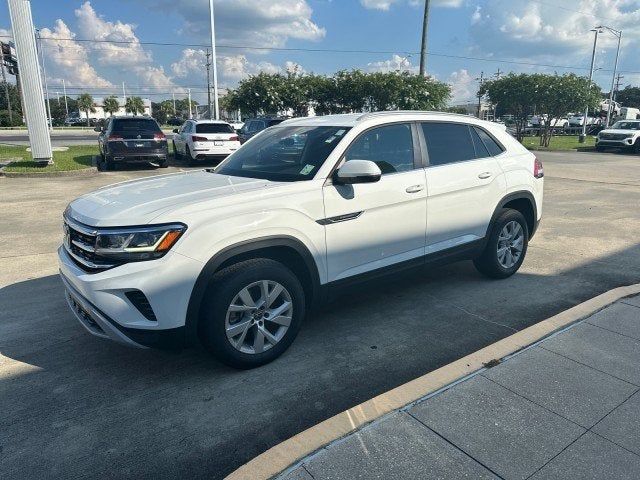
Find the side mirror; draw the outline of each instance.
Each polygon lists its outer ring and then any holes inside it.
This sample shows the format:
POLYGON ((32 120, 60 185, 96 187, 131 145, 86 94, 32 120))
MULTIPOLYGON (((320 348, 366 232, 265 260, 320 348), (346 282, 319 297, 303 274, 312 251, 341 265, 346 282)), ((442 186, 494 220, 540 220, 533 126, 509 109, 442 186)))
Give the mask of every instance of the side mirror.
POLYGON ((95 128, 94 126, 94 131, 98 132, 102 132, 103 130, 101 126, 96 126, 95 128))
POLYGON ((335 175, 335 181, 340 184, 374 183, 380 180, 382 173, 377 164, 369 160, 357 160, 353 159, 346 162, 338 169, 335 175))
POLYGON ((174 134, 175 132, 176 134, 179 133, 179 129, 176 128, 172 130, 174 134))

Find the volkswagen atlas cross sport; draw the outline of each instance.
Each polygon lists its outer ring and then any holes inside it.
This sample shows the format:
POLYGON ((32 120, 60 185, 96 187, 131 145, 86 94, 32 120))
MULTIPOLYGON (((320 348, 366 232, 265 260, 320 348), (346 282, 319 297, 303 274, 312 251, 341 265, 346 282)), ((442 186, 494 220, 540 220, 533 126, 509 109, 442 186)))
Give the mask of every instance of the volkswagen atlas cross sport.
POLYGON ((541 216, 543 189, 543 165, 499 125, 453 114, 418 112, 381 112, 291 119, 263 131, 243 145, 216 168, 151 177, 108 186, 72 201, 64 213, 64 243, 59 250, 59 263, 69 305, 79 321, 90 333, 132 346, 173 347, 201 341, 214 356, 235 367, 248 368, 267 363, 282 354, 294 340, 309 308, 353 282, 413 266, 426 266, 470 258, 480 272, 492 278, 503 279, 518 271, 541 216))

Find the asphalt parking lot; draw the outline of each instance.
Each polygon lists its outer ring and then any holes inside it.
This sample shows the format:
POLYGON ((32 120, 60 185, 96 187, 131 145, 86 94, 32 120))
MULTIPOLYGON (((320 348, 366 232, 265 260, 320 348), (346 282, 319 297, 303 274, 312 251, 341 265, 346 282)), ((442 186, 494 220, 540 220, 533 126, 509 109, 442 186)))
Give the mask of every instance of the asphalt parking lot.
POLYGON ((307 321, 294 345, 277 361, 253 371, 236 371, 220 365, 199 349, 176 353, 130 349, 89 336, 67 310, 57 272, 55 251, 61 240, 61 213, 70 199, 102 185, 168 170, 134 170, 104 173, 89 177, 28 179, 0 178, 0 377, 0 470, 2 478, 176 478, 219 478, 276 443, 347 408, 463 356, 611 288, 640 281, 640 156, 568 152, 539 154, 545 165, 546 185, 543 220, 520 272, 509 280, 493 281, 481 277, 468 262, 392 279, 348 294, 317 312, 307 321))

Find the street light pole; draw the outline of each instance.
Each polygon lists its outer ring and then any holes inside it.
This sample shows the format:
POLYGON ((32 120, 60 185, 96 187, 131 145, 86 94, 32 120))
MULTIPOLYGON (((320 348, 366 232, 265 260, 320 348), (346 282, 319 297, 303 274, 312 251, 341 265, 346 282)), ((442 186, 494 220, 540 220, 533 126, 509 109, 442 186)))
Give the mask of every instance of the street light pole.
MULTIPOLYGON (((594 69, 596 51, 597 45, 598 35, 600 32, 599 26, 591 30, 595 32, 594 39, 593 49, 591 61, 589 80, 589 89, 591 89, 594 69)), ((588 112, 588 105, 586 105, 582 126, 582 132, 579 136, 579 143, 584 143, 586 139, 586 132, 588 112)))
POLYGON ((66 88, 65 79, 62 79, 63 89, 63 93, 65 104, 65 109, 66 115, 68 118, 69 113, 68 110, 68 106, 66 88))
POLYGON ((427 56, 428 25, 429 19, 429 14, 430 0, 425 0, 423 23, 422 35, 421 44, 421 52, 419 72, 420 76, 424 76, 426 72, 427 56))
POLYGON ((213 74, 214 105, 215 113, 215 119, 218 121, 219 117, 218 84, 217 80, 216 51, 215 33, 214 10, 213 0, 209 0, 210 20, 211 47, 213 74))
POLYGON ((609 125, 613 106, 613 95, 615 82, 617 71, 618 63, 621 41, 622 32, 609 27, 604 26, 603 28, 605 28, 615 35, 618 39, 617 48, 612 79, 610 92, 609 99, 609 103, 607 111, 606 127, 610 126, 609 125))

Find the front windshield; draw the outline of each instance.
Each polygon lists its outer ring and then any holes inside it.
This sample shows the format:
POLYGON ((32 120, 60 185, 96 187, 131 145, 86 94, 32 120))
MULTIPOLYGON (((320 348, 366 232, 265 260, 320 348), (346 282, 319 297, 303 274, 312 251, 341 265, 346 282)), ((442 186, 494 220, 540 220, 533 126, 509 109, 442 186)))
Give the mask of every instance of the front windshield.
POLYGON ((233 154, 216 169, 215 173, 233 176, 247 177, 277 181, 296 181, 312 179, 327 158, 349 129, 348 127, 328 126, 275 126, 267 129, 255 137, 233 154))
POLYGON ((611 127, 612 129, 631 130, 640 130, 640 122, 622 121, 618 121, 611 127))

